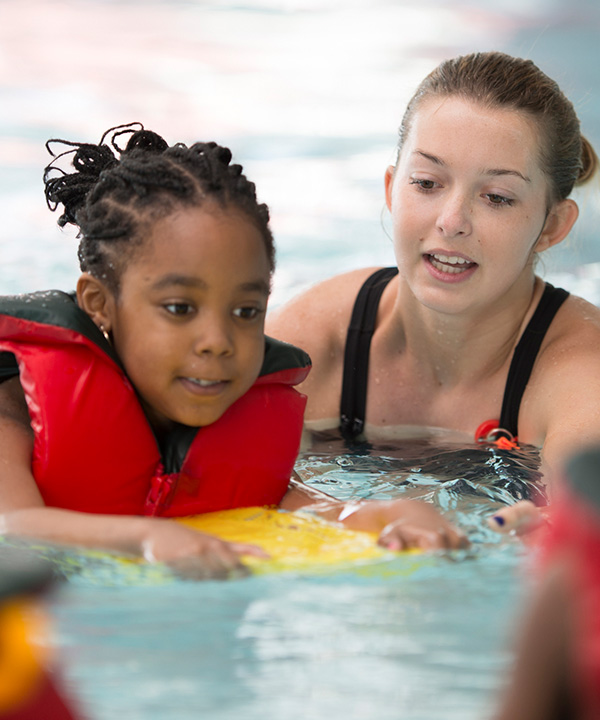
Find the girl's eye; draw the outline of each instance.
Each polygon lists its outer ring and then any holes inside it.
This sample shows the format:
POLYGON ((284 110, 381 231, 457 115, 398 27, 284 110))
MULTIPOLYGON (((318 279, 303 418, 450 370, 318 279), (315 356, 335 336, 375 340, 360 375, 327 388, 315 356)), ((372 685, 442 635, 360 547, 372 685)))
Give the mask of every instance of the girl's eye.
POLYGON ((514 201, 507 197, 492 193, 489 193, 484 196, 487 198, 491 205, 498 206, 512 206, 514 201))
POLYGON ((257 317, 261 311, 259 308, 249 306, 237 308, 233 311, 233 315, 243 320, 251 320, 257 317))
POLYGON ((169 303, 162 306, 169 314, 180 317, 187 315, 194 311, 191 305, 187 303, 169 303))
POLYGON ((426 192, 435 189, 436 185, 435 181, 427 179, 420 179, 414 178, 410 180, 410 185, 416 185, 419 190, 426 192))

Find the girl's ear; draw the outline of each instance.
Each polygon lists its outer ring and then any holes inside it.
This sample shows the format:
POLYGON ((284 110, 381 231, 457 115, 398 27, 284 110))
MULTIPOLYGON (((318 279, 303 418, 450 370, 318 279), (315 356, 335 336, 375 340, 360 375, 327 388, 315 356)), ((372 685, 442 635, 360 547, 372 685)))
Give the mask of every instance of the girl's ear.
POLYGON ((579 210, 575 201, 571 199, 566 199, 555 204, 551 209, 549 213, 543 230, 534 248, 534 252, 541 252, 561 242, 569 233, 577 219, 579 214, 579 210))
POLYGON ((83 273, 78 280, 76 291, 78 304, 81 309, 88 314, 95 324, 105 333, 110 333, 112 326, 112 320, 114 316, 115 302, 114 294, 108 289, 106 285, 89 273, 83 273))

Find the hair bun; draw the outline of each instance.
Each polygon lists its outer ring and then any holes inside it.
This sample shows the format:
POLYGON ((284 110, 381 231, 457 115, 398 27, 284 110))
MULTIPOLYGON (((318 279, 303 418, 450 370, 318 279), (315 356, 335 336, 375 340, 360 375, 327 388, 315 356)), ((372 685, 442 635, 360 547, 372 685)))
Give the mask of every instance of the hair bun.
POLYGON ((581 138, 582 143, 581 164, 581 169, 576 184, 579 185, 583 185, 594 176, 598 168, 599 162, 597 155, 589 141, 583 136, 581 138))
POLYGON ((210 142, 205 145, 212 151, 212 153, 216 158, 216 159, 224 165, 228 166, 232 159, 232 154, 229 148, 221 146, 214 142, 210 142))
POLYGON ((115 165, 117 161, 111 149, 106 145, 100 145, 86 144, 82 143, 75 149, 72 161, 73 167, 80 173, 91 177, 97 179, 102 171, 115 165))
POLYGON ((163 152, 169 147, 167 142, 159 135, 152 131, 142 129, 133 133, 131 137, 128 141, 125 149, 122 153, 128 153, 137 150, 142 150, 146 152, 154 152, 159 153, 163 152))
POLYGON ((54 156, 54 160, 45 168, 43 177, 47 204, 51 210, 55 210, 59 204, 63 205, 64 213, 59 217, 58 224, 62 227, 68 223, 77 224, 76 217, 78 211, 85 203, 87 194, 97 183, 102 172, 107 169, 114 167, 118 162, 109 146, 104 144, 96 145, 85 143, 77 143, 56 139, 51 139, 46 144, 48 151, 54 156), (67 155, 72 155, 71 163, 76 172, 68 173, 55 164, 67 155), (51 145, 55 143, 59 143, 71 148, 57 155, 52 151, 51 145))

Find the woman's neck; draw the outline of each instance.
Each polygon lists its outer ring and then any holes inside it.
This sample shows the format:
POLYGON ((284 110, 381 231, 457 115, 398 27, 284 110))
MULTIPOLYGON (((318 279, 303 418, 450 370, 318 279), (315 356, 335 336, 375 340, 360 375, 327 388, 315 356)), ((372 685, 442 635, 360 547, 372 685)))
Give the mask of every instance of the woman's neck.
POLYGON ((421 377, 429 377, 436 385, 449 387, 466 382, 475 382, 492 376, 508 362, 517 341, 531 316, 543 290, 543 282, 533 277, 529 283, 523 282, 513 288, 500 303, 486 309, 454 314, 444 313, 426 307, 416 299, 406 284, 400 279, 392 313, 386 314, 388 327, 382 329, 397 353, 399 344, 403 348, 407 360, 414 362, 421 377))

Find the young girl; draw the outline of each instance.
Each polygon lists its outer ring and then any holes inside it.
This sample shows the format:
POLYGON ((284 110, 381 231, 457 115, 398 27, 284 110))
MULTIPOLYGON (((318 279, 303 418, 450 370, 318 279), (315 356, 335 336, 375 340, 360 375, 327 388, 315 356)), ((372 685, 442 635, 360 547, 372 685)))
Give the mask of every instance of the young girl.
POLYGON ((396 164, 385 171, 385 199, 391 214, 397 268, 357 270, 317 285, 269 318, 268 333, 308 350, 314 369, 300 388, 308 395, 306 421, 314 427, 340 426, 345 436, 376 438, 385 426, 420 425, 461 430, 478 439, 495 439, 501 434, 541 448, 545 471, 560 465, 574 449, 600 439, 600 311, 585 301, 544 283, 535 273, 536 257, 565 238, 578 217, 577 205, 569 196, 573 188, 589 180, 597 170, 597 156, 582 134, 573 106, 554 83, 531 62, 495 52, 472 54, 444 62, 423 81, 410 102, 400 128, 396 164))
POLYGON ((382 530, 381 542, 396 548, 412 545, 435 547, 460 545, 464 539, 429 506, 412 503, 369 503, 350 508, 290 481, 301 433, 304 398, 291 387, 306 376, 310 362, 304 351, 264 338, 264 321, 274 263, 274 250, 266 206, 257 203, 255 191, 227 150, 212 143, 169 146, 159 135, 126 125, 105 133, 99 145, 69 143, 74 172, 67 173, 52 162, 44 174, 49 207, 64 206, 58 224, 75 223, 80 231, 79 259, 82 271, 75 297, 55 291, 1 299, 0 305, 0 459, 0 532, 139 554, 150 560, 197 562, 199 574, 220 575, 241 567, 240 555, 262 553, 254 546, 228 543, 194 531, 165 518, 242 506, 277 504, 292 510, 305 505, 358 529, 382 530))

